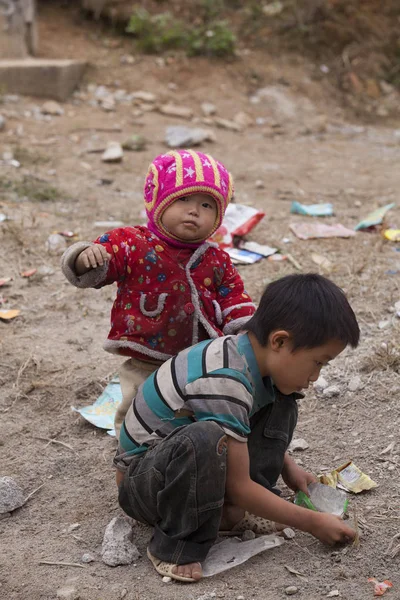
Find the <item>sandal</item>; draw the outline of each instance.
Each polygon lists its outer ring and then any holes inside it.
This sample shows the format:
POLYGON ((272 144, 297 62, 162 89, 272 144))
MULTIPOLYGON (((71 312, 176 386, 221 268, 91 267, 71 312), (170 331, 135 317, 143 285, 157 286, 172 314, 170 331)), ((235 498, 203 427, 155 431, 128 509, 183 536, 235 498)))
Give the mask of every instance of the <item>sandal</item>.
POLYGON ((153 556, 147 547, 147 555, 149 559, 153 565, 156 571, 162 576, 166 576, 178 581, 185 582, 189 583, 199 581, 195 579, 187 577, 180 576, 174 573, 172 569, 178 565, 161 560, 153 556))
POLYGON ((227 531, 219 531, 219 534, 223 536, 237 535, 243 533, 247 530, 253 531, 257 535, 263 535, 275 533, 278 531, 276 522, 271 521, 266 519, 252 514, 246 511, 244 517, 231 529, 227 531))

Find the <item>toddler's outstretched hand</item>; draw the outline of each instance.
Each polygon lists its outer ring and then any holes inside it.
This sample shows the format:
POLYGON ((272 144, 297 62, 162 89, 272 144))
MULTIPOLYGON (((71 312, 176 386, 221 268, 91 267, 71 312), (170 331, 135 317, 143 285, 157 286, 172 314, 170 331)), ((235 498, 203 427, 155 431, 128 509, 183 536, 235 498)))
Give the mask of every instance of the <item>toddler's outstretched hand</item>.
POLYGON ((78 256, 75 262, 75 270, 78 275, 81 275, 92 269, 102 266, 112 257, 101 244, 95 244, 90 246, 81 252, 78 256))

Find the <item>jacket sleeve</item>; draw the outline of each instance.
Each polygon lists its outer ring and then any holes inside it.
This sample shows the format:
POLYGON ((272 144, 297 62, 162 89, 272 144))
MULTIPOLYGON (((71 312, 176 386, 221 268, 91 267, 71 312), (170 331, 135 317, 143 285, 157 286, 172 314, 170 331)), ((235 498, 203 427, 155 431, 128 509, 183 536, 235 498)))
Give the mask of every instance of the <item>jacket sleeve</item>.
POLYGON ((91 287, 98 288, 105 286, 120 280, 125 276, 128 265, 128 258, 132 241, 133 229, 128 232, 125 228, 119 228, 111 231, 102 235, 92 242, 77 242, 65 251, 61 259, 61 269, 68 281, 75 286, 81 288, 87 288, 91 287), (107 251, 111 257, 105 265, 90 270, 82 275, 77 275, 75 268, 75 262, 80 253, 93 244, 101 244, 107 251))
POLYGON ((217 289, 218 299, 218 303, 221 310, 220 320, 223 333, 225 335, 237 333, 253 315, 256 309, 256 305, 252 301, 250 297, 245 290, 243 281, 227 253, 221 250, 223 262, 226 265, 224 274, 221 282, 217 289))

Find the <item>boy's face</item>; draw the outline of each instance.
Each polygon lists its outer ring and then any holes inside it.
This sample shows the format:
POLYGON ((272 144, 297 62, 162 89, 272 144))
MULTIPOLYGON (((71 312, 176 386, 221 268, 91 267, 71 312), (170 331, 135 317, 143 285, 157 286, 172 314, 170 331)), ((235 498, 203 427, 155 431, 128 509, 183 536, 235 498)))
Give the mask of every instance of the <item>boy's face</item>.
POLYGON ((340 354, 345 349, 345 344, 339 340, 334 339, 320 346, 312 348, 300 348, 294 351, 290 336, 287 332, 280 332, 286 335, 274 339, 274 333, 271 337, 271 342, 267 348, 266 356, 268 356, 267 363, 268 374, 272 377, 275 385, 283 394, 288 395, 294 392, 301 392, 318 379, 321 369, 340 354))
POLYGON ((181 240, 189 242, 206 239, 213 229, 217 216, 217 206, 215 201, 212 197, 205 194, 198 193, 188 196, 181 197, 171 204, 163 213, 161 218, 162 224, 168 231, 181 240))

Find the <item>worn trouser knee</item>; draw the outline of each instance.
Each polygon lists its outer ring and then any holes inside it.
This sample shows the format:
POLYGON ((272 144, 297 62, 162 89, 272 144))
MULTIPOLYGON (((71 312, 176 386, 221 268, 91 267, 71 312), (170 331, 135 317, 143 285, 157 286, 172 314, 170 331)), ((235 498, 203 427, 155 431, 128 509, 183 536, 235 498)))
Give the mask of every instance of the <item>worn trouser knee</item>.
POLYGON ((212 421, 195 423, 177 429, 165 439, 132 463, 120 489, 120 504, 129 515, 154 526, 154 534, 149 546, 151 553, 161 559, 179 564, 203 561, 217 536, 224 502, 226 474, 226 435, 218 424, 212 421))

